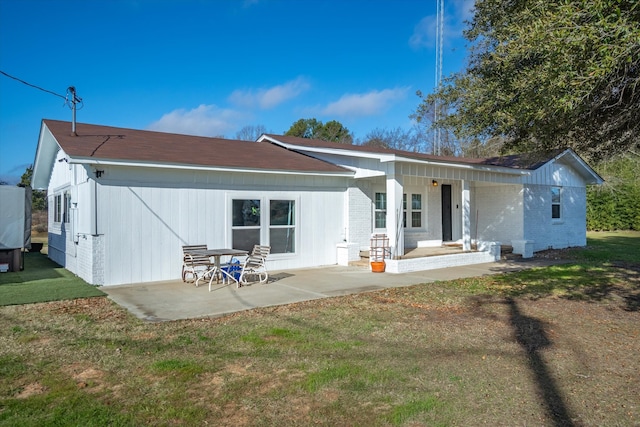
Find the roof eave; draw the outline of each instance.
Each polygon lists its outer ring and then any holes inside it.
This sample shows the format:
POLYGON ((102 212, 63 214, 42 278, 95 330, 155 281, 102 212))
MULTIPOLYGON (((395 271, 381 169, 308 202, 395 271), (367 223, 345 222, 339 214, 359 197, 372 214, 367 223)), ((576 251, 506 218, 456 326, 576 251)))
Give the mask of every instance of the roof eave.
POLYGON ((393 154, 385 154, 369 152, 354 151, 347 148, 343 149, 334 149, 302 146, 294 144, 284 143, 267 135, 263 135, 257 140, 260 142, 266 140, 275 144, 294 151, 312 152, 337 155, 377 159, 382 163, 399 161, 457 168, 462 169, 468 169, 515 175, 530 175, 532 171, 504 167, 459 163, 446 161, 426 160, 419 159, 393 154))
POLYGON ((604 183, 604 179, 594 170, 576 153, 572 149, 567 149, 554 157, 553 161, 559 160, 566 156, 570 156, 570 160, 567 161, 580 172, 581 169, 584 172, 580 174, 584 177, 587 184, 596 185, 600 185, 604 183))
POLYGON ((32 188, 45 191, 48 187, 50 178, 57 153, 61 149, 54 135, 48 128, 43 120, 41 125, 36 152, 34 160, 31 184, 32 188))
POLYGON ((77 164, 101 166, 138 167, 165 169, 196 170, 206 171, 225 172, 250 173, 273 174, 298 175, 315 176, 353 177, 354 173, 346 170, 333 172, 327 171, 301 171, 281 169, 269 169, 241 168, 214 166, 171 163, 138 162, 80 157, 69 158, 69 164, 77 164))
POLYGON ((477 164, 446 161, 424 160, 398 156, 394 161, 402 161, 446 167, 450 167, 458 169, 473 170, 506 174, 513 175, 531 175, 532 170, 521 169, 517 169, 505 167, 489 165, 483 165, 477 164))
POLYGON ((373 158, 379 159, 382 161, 393 161, 396 155, 392 155, 369 152, 360 152, 362 151, 355 152, 347 148, 337 148, 315 147, 286 143, 278 140, 268 135, 263 135, 256 141, 258 142, 267 141, 287 149, 298 152, 301 151, 348 156, 352 156, 356 153, 358 157, 373 158))

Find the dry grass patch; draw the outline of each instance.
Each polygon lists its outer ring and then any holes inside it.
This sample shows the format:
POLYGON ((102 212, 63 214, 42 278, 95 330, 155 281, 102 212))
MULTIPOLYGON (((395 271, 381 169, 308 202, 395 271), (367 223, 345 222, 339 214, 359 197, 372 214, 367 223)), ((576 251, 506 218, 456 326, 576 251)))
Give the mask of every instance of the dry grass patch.
POLYGON ((316 425, 426 426, 449 425, 519 425, 622 426, 640 424, 640 311, 634 303, 639 290, 635 264, 627 262, 623 267, 584 264, 577 268, 571 265, 507 275, 428 284, 254 310, 217 318, 158 323, 143 323, 104 297, 0 308, 0 425, 214 425, 219 426, 316 425))

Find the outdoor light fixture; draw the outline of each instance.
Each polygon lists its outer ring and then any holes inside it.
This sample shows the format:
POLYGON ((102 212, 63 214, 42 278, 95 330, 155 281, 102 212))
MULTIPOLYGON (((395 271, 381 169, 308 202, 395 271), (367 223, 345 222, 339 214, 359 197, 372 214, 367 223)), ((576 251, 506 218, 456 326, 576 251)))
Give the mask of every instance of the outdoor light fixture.
POLYGON ((432 184, 435 188, 436 187, 438 186, 438 182, 436 180, 432 180, 432 184))
POLYGON ((95 170, 95 172, 96 178, 100 178, 104 173, 104 170, 95 170))

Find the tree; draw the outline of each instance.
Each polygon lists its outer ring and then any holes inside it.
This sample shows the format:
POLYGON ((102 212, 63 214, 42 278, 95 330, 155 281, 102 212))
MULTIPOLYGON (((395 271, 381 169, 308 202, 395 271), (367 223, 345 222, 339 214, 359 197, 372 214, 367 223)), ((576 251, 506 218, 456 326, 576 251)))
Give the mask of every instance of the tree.
POLYGON ((388 148, 409 151, 418 152, 422 150, 416 132, 411 130, 404 130, 399 127, 392 129, 376 128, 367 133, 361 145, 382 148, 388 148))
MULTIPOLYGON (((423 151, 429 153, 437 155, 455 156, 461 154, 466 155, 463 149, 464 142, 459 139, 450 129, 434 126, 438 116, 442 115, 445 110, 443 106, 438 104, 433 100, 424 100, 419 106, 415 112, 408 117, 416 122, 416 131, 424 142, 425 147, 423 151)), ((418 90, 417 95, 423 99, 422 92, 418 90)))
POLYGON ((469 63, 465 71, 447 78, 440 89, 423 99, 422 105, 435 102, 448 108, 435 125, 452 129, 462 139, 478 137, 481 141, 498 136, 503 137, 505 150, 532 151, 570 146, 585 157, 597 160, 626 151, 638 151, 640 144, 640 14, 640 2, 633 0, 566 0, 557 2, 545 0, 476 0, 474 16, 464 34, 471 43, 469 63))
POLYGON ((328 141, 332 141, 347 144, 353 144, 353 137, 349 130, 345 127, 338 121, 333 120, 328 122, 321 127, 320 134, 320 139, 328 141))
POLYGON ((640 230, 640 155, 628 153, 600 162, 596 167, 597 172, 606 180, 603 186, 591 186, 587 188, 587 228, 591 230, 608 230, 625 229, 640 230))
POLYGON ((485 158, 499 156, 504 145, 504 138, 498 136, 482 141, 476 138, 466 141, 460 144, 460 148, 462 153, 462 157, 471 158, 485 158))
MULTIPOLYGON (((39 211, 46 210, 47 207, 46 202, 46 192, 41 190, 32 190, 32 211, 39 211)), ((18 186, 26 187, 31 185, 31 183, 33 172, 33 165, 29 165, 21 177, 21 180, 18 186)))
POLYGON ((304 138, 317 139, 348 144, 353 144, 353 137, 349 130, 339 122, 334 120, 330 121, 325 124, 312 117, 311 119, 300 119, 292 124, 290 128, 284 135, 293 136, 304 138))
POLYGON ((322 125, 322 122, 320 122, 314 118, 310 119, 300 119, 292 124, 292 125, 288 131, 286 131, 285 135, 298 137, 305 138, 315 139, 319 139, 319 130, 322 125))
POLYGON ((250 125, 245 126, 236 133, 235 139, 246 141, 255 141, 263 134, 268 133, 264 125, 258 125, 254 126, 250 125))

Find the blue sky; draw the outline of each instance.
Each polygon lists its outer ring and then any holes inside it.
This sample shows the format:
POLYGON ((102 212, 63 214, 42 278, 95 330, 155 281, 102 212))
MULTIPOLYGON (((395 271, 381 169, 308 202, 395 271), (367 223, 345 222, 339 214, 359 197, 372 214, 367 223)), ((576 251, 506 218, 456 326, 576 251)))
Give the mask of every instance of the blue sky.
MULTIPOLYGON (((415 91, 432 92, 435 78, 436 0, 330 0, 0 0, 0 70, 31 84, 63 96, 72 85, 85 104, 77 113, 77 122, 132 128, 233 138, 242 127, 262 125, 271 133, 284 133, 299 118, 315 118, 322 121, 337 120, 353 132, 357 141, 374 129, 411 128, 409 116, 420 103, 415 91)), ((71 113, 63 99, 0 74, 0 180, 15 184, 27 167, 34 162, 41 119, 71 120, 71 113)), ((445 0, 444 76, 462 69, 465 64, 464 20, 469 18, 473 0, 445 0)))

